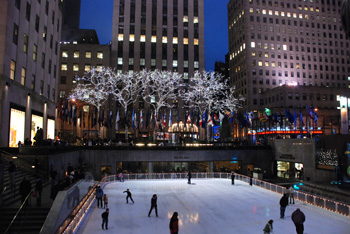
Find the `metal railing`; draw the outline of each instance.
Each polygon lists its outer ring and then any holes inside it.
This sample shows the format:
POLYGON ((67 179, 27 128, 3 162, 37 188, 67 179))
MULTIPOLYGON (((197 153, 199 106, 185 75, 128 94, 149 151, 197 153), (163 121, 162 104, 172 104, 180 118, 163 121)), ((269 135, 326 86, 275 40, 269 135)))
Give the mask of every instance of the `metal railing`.
POLYGON ((31 204, 31 200, 32 192, 29 192, 24 201, 19 208, 15 215, 12 219, 10 223, 4 233, 4 234, 11 233, 11 229, 17 218, 18 218, 19 222, 19 227, 21 222, 20 215, 22 210, 25 209, 25 211, 26 211, 28 204, 29 206, 31 204), (29 201, 29 204, 28 203, 29 201))
MULTIPOLYGON (((350 217, 350 205, 319 196, 295 190, 294 193, 294 197, 295 199, 315 206, 320 207, 339 214, 350 217)), ((187 173, 138 173, 134 174, 124 174, 123 177, 124 180, 152 180, 167 179, 171 180, 178 179, 187 179, 187 173)), ((89 197, 82 206, 75 217, 72 219, 74 220, 67 225, 62 233, 67 234, 71 234, 75 232, 81 222, 82 222, 85 215, 95 199, 95 193, 90 193, 89 197)), ((286 192, 286 188, 282 186, 278 185, 254 178, 244 175, 239 174, 235 174, 235 179, 248 183, 252 183, 252 185, 257 186, 282 195, 286 192)), ((202 172, 204 173, 192 173, 192 179, 231 179, 231 173, 202 172)), ((111 175, 105 177, 100 181, 99 185, 103 187, 107 184, 113 182, 120 181, 119 175, 111 175)))

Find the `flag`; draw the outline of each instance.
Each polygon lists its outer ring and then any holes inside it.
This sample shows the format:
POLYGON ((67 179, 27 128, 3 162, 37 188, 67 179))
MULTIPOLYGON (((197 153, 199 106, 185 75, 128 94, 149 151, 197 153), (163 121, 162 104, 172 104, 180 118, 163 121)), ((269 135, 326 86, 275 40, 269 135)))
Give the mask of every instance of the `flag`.
POLYGON ((303 128, 304 123, 302 113, 300 109, 300 119, 301 125, 303 128))
POLYGON ((200 112, 198 109, 197 111, 196 124, 198 128, 200 125, 201 120, 199 119, 201 119, 200 116, 200 112))
POLYGON ((163 128, 167 127, 166 126, 166 111, 165 109, 163 116, 163 122, 162 125, 163 123, 163 128))
POLYGON ((317 127, 317 122, 319 118, 318 114, 315 112, 314 113, 314 121, 317 127))
POLYGON ((312 119, 314 119, 314 112, 315 114, 314 109, 312 105, 309 107, 305 107, 307 108, 307 112, 308 116, 312 119))
POLYGON ((230 120, 231 125, 232 124, 234 120, 234 111, 232 111, 231 113, 230 120))
POLYGON ((186 123, 191 123, 191 112, 188 116, 186 123))
POLYGON ((143 113, 141 109, 140 114, 140 128, 143 128, 143 113))
POLYGON ((266 114, 259 111, 258 110, 258 115, 260 122, 264 123, 267 122, 267 118, 266 114))
POLYGON ((219 122, 220 121, 218 116, 214 113, 214 120, 215 122, 219 122))
POLYGON ((169 121, 168 126, 171 127, 172 125, 172 110, 170 109, 169 117, 169 121))
POLYGON ((219 116, 220 122, 221 124, 224 118, 226 116, 220 112, 219 111, 219 116))
POLYGON ((114 111, 110 110, 109 121, 108 120, 109 124, 109 127, 112 127, 113 119, 113 112, 114 111))
POLYGON ((249 117, 247 112, 245 110, 244 121, 246 127, 250 127, 251 126, 249 117))
POLYGON ((134 116, 134 123, 136 129, 138 126, 137 118, 137 114, 135 111, 134 116))
POLYGON ((246 127, 246 125, 245 118, 241 112, 239 112, 237 118, 240 123, 241 127, 246 127))
POLYGON ((296 110, 294 110, 294 114, 295 122, 294 123, 296 129, 297 127, 297 114, 296 110))
POLYGON ((157 113, 155 109, 154 118, 154 127, 158 126, 157 125, 157 113))
POLYGON ((208 114, 208 118, 207 123, 209 125, 213 125, 213 120, 212 122, 211 114, 208 114))
POLYGON ((224 114, 229 118, 233 117, 232 116, 231 113, 227 110, 226 109, 224 114))
POLYGON ((119 110, 118 110, 116 118, 115 128, 118 132, 119 128, 119 123, 120 119, 119 110))
POLYGON ((135 114, 133 109, 132 116, 132 128, 135 128, 134 113, 135 114))
POLYGON ((202 128, 206 128, 207 116, 207 110, 205 110, 205 111, 202 115, 202 128))
POLYGON ((289 110, 286 109, 285 112, 285 117, 287 120, 287 117, 289 121, 292 125, 293 124, 295 120, 293 115, 291 114, 289 110))

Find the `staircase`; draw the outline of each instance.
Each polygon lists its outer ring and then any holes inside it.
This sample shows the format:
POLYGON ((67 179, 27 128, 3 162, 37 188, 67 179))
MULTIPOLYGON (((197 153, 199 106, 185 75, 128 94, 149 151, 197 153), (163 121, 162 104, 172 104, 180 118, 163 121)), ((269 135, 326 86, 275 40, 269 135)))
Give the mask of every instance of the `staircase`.
MULTIPOLYGON (((27 207, 22 210, 15 221, 8 233, 18 234, 20 233, 32 234, 37 234, 39 233, 48 213, 49 213, 50 208, 32 207, 27 207)), ((12 208, 2 207, 0 210, 0 233, 4 233, 6 229, 15 215, 19 208, 12 208)))

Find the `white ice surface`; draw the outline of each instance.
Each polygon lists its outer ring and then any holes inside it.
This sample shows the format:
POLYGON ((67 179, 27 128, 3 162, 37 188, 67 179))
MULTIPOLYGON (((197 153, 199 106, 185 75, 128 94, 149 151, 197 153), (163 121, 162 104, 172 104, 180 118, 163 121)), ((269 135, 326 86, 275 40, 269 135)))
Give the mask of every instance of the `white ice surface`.
POLYGON ((135 234, 162 234, 169 233, 169 220, 174 211, 179 212, 179 234, 250 234, 263 233, 263 229, 268 220, 273 219, 273 234, 289 234, 296 233, 294 225, 291 219, 291 214, 296 208, 300 208, 306 217, 304 234, 350 234, 350 218, 296 200, 296 204, 287 206, 285 219, 280 219, 280 210, 279 201, 282 195, 235 180, 235 185, 231 185, 231 181, 227 179, 193 179, 191 185, 187 185, 187 180, 146 180, 117 182, 106 185, 103 191, 109 196, 109 209, 110 209, 108 230, 101 230, 101 215, 105 209, 97 208, 95 202, 77 233, 91 234, 102 233, 135 234), (151 196, 156 193, 158 197, 158 218, 152 210, 151 218, 147 216, 150 208, 151 196), (128 188, 131 192, 135 203, 126 204, 126 193, 121 193, 128 188))

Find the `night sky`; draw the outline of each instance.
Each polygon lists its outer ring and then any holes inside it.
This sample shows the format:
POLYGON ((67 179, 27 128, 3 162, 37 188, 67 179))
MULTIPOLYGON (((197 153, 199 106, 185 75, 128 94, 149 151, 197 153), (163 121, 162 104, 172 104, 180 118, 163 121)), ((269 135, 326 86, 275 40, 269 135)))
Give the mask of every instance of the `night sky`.
MULTIPOLYGON (((227 18, 227 4, 230 0, 204 0, 205 22, 205 54, 206 70, 213 70, 215 61, 224 61, 226 52, 228 54, 228 41, 227 18)), ((80 28, 85 29, 94 29, 96 30, 101 44, 108 44, 111 40, 112 30, 113 0, 81 0, 81 13, 80 28)))

